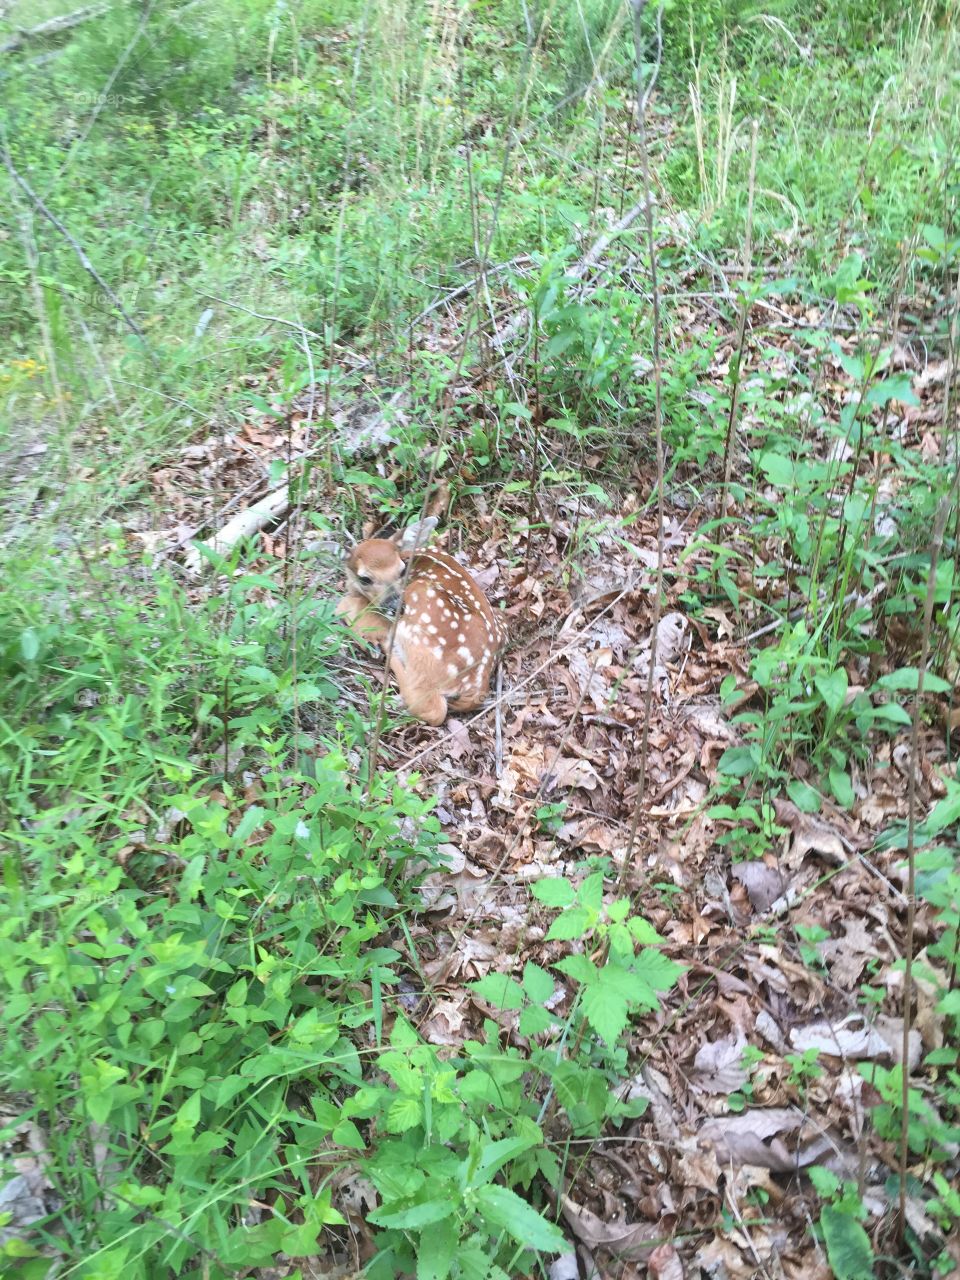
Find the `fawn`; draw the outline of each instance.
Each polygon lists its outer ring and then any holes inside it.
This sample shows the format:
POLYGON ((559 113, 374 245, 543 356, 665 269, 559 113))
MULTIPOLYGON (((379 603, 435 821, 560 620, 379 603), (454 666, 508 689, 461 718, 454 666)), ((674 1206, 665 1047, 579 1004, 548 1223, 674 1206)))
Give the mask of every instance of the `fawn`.
POLYGON ((496 615, 478 584, 450 555, 417 547, 436 524, 435 518, 416 523, 390 539, 370 538, 354 546, 347 558, 348 594, 340 600, 336 612, 345 618, 356 633, 387 648, 392 619, 398 613, 390 661, 404 703, 413 716, 433 726, 443 723, 449 708, 461 711, 476 709, 484 700, 502 642, 496 615))

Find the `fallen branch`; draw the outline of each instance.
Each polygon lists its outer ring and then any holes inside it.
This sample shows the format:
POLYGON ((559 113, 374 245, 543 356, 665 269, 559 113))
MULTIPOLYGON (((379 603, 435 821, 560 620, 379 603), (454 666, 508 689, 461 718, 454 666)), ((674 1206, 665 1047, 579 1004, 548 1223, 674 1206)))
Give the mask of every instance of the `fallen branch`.
POLYGON ((86 6, 69 14, 51 18, 32 28, 19 28, 13 37, 0 47, 0 54, 15 52, 31 41, 58 35, 88 21, 104 15, 110 10, 110 5, 105 3, 86 6))
POLYGON ((238 513, 218 532, 211 537, 194 544, 185 555, 184 563, 189 573, 197 573, 202 566, 203 556, 199 548, 203 547, 219 554, 226 554, 240 542, 256 533, 285 514, 290 506, 289 486, 285 486, 271 493, 252 506, 238 513))

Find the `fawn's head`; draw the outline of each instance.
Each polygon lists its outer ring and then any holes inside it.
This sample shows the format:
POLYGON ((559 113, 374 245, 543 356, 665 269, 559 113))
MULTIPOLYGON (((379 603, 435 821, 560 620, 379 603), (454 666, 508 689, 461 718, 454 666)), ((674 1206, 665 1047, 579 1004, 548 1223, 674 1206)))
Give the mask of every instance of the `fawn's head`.
POLYGON ((411 526, 390 538, 369 538, 354 546, 347 555, 346 572, 351 591, 364 598, 374 610, 392 618, 400 606, 402 583, 406 562, 403 553, 423 545, 437 522, 433 517, 411 526))

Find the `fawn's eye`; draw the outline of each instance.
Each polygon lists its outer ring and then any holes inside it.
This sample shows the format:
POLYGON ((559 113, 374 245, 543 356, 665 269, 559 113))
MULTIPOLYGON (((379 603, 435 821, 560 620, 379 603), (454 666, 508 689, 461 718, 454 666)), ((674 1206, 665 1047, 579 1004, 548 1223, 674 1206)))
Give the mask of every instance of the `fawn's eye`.
POLYGON ((358 580, 364 583, 371 583, 373 579, 371 574, 362 570, 357 572, 357 576, 358 580))

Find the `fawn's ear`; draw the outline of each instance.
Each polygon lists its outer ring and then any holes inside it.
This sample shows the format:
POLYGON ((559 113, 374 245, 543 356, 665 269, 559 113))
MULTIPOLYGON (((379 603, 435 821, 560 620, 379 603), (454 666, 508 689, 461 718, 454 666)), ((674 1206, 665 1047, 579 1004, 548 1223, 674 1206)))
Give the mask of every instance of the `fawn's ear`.
POLYGON ((408 526, 392 538, 401 552, 409 552, 415 550, 422 550, 426 545, 430 536, 438 524, 438 518, 431 516, 408 526))

